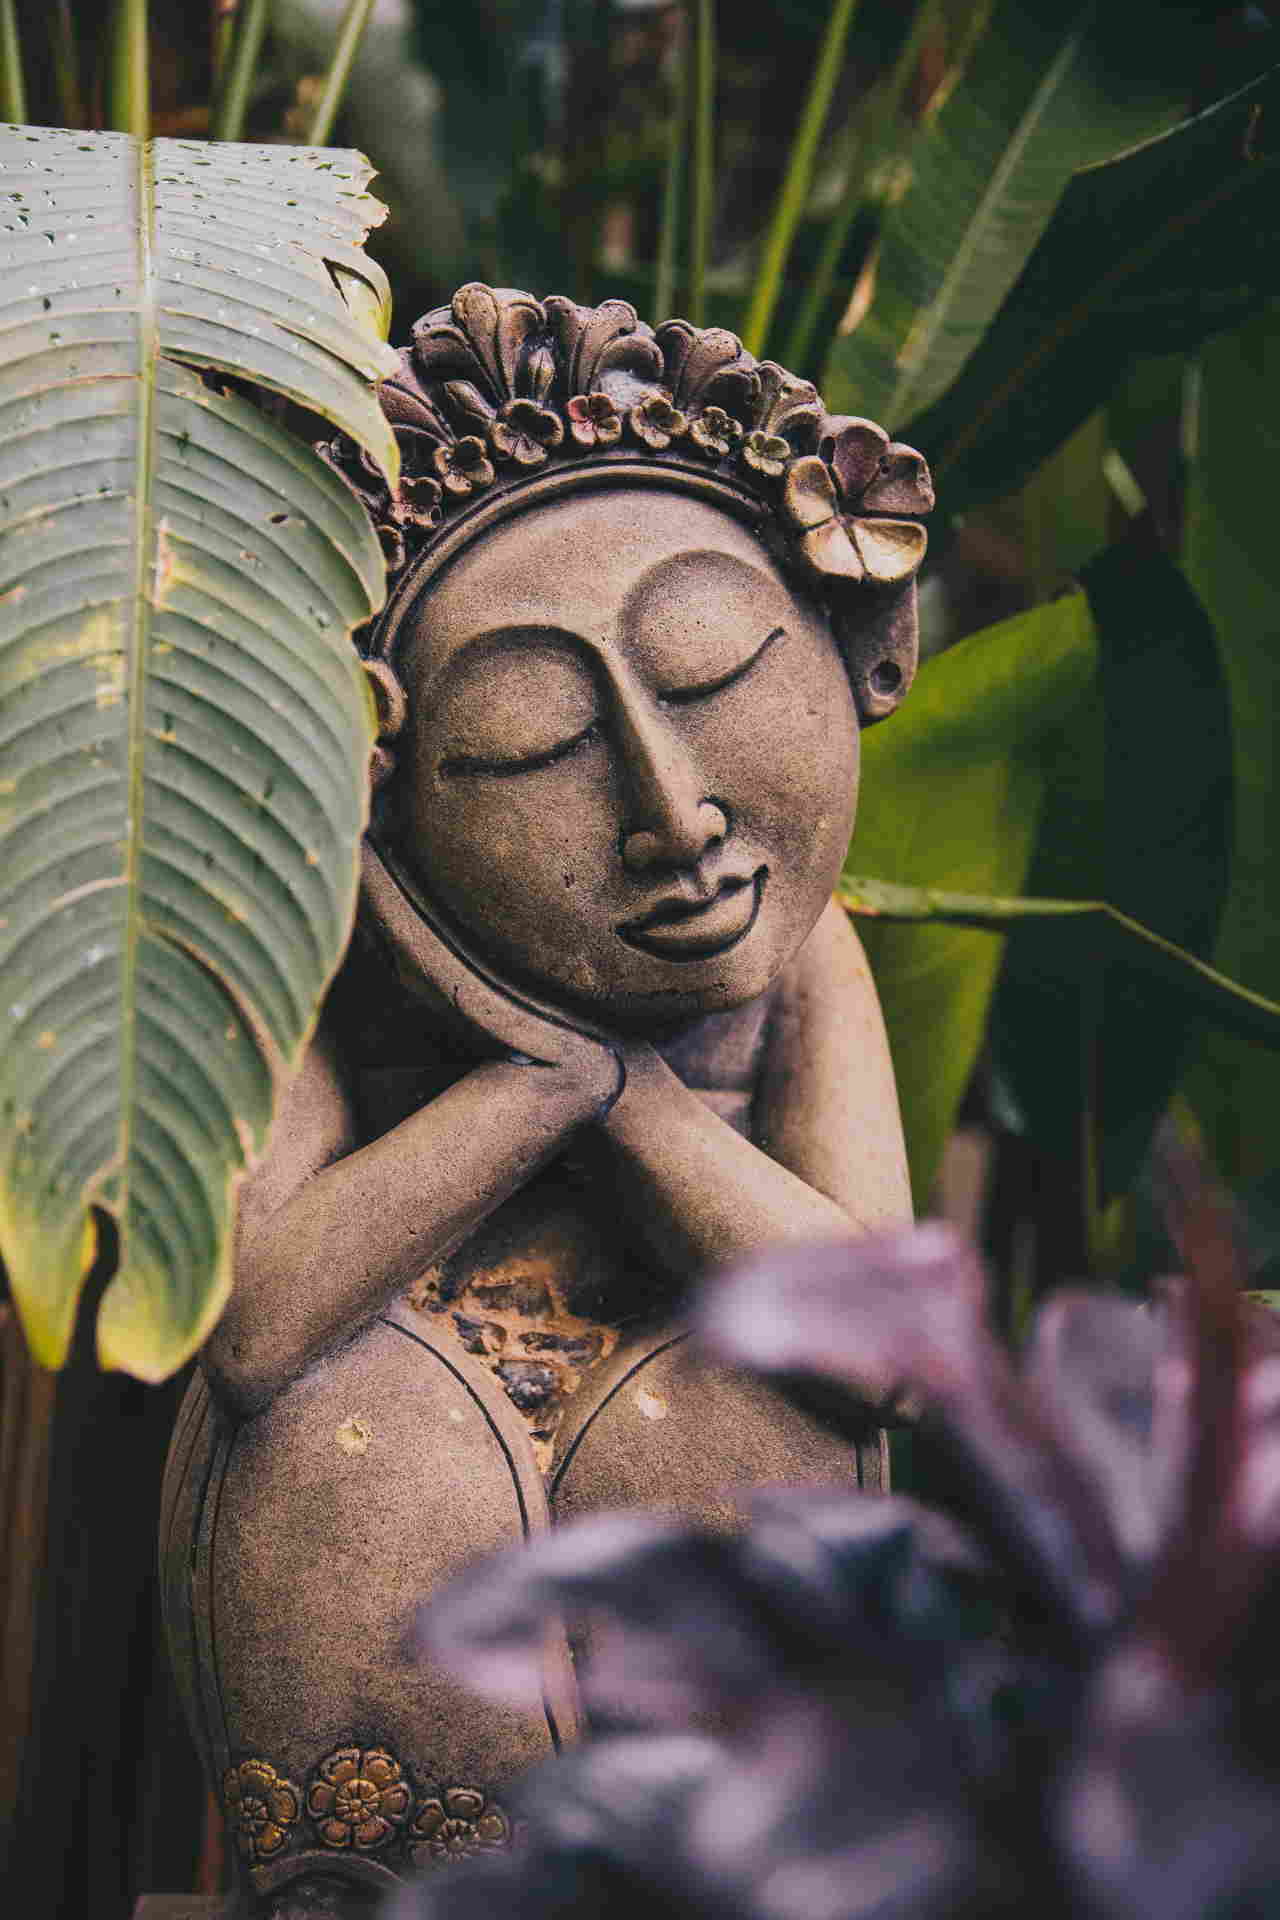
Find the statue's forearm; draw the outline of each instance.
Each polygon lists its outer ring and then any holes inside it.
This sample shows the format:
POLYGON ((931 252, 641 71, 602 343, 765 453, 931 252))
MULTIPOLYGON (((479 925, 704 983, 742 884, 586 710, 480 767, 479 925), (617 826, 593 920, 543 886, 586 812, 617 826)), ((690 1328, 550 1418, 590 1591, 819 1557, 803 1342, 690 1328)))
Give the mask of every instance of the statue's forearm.
POLYGON ((628 1051, 626 1088, 602 1125, 615 1149, 637 1229, 653 1255, 669 1271, 690 1274, 736 1259, 774 1240, 844 1235, 854 1227, 844 1210, 737 1133, 706 1106, 649 1047, 628 1051))
POLYGON ((568 1069, 499 1062, 480 1067, 384 1136, 322 1170, 240 1237, 233 1297, 205 1350, 205 1366, 223 1398, 243 1412, 257 1411, 320 1354, 355 1332, 432 1263, 444 1257, 557 1152, 577 1127, 600 1111, 599 1090, 568 1069))

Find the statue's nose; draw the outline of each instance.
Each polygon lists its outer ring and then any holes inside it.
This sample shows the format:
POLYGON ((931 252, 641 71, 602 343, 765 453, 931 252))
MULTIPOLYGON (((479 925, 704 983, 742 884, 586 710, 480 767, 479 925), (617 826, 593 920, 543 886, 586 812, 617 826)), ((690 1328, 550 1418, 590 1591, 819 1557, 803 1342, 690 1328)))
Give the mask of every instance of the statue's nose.
POLYGON ((727 808, 707 791, 702 769, 675 727, 656 714, 640 715, 633 710, 625 719, 621 744, 626 786, 626 821, 621 840, 622 860, 627 871, 636 875, 661 866, 691 866, 724 840, 730 828, 727 808))

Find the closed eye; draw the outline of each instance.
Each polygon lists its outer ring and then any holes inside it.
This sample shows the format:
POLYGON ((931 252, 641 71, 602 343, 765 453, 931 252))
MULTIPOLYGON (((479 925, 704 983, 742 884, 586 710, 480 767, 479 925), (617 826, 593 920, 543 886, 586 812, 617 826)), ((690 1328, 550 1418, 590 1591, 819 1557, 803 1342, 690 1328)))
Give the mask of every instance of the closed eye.
POLYGON ((544 752, 517 759, 502 759, 464 755, 447 758, 440 763, 439 772, 444 777, 460 776, 503 777, 537 770, 551 765, 567 757, 599 736, 601 730, 598 721, 594 721, 576 735, 544 752))
POLYGON ((713 680, 675 688, 666 689, 661 692, 660 699, 664 705, 684 705, 710 696, 728 687, 744 677, 760 660, 773 643, 784 636, 786 630, 779 626, 773 630, 750 656, 727 673, 713 680))

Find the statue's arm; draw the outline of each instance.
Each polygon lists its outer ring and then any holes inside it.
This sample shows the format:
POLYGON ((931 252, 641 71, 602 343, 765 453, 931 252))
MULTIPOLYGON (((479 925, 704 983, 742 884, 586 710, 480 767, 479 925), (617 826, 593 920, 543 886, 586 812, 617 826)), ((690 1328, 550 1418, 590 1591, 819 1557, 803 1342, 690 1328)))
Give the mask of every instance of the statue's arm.
POLYGON ((846 913, 832 901, 781 983, 757 1095, 756 1130, 766 1152, 838 1204, 858 1229, 902 1224, 912 1218, 910 1183, 896 1087, 879 1000, 862 945, 846 913))
POLYGON ((877 998, 860 944, 840 909, 831 906, 780 983, 756 1100, 758 1146, 740 1136, 691 1092, 650 1048, 628 1049, 626 1088, 602 1125, 614 1145, 636 1228, 665 1268, 689 1274, 742 1256, 771 1241, 836 1235, 910 1219, 910 1195, 895 1088, 877 998))
POLYGON ((598 1076, 584 1070, 582 1059, 540 1064, 503 1060, 481 1065, 375 1142, 358 1149, 335 1050, 322 1032, 278 1108, 266 1158, 241 1192, 232 1298, 205 1348, 204 1367, 218 1396, 238 1413, 257 1412, 314 1360, 360 1331, 398 1292, 465 1239, 480 1221, 538 1170, 584 1120, 595 1117, 617 1086, 611 1057, 598 1076))

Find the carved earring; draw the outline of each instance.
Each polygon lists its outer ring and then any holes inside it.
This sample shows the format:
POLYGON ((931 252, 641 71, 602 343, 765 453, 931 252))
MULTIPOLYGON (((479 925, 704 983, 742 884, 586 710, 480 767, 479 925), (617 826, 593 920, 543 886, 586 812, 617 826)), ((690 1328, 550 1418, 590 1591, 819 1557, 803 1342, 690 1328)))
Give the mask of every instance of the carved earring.
POLYGON ((833 632, 842 651, 862 726, 867 726, 890 715, 901 704, 913 682, 918 662, 918 626, 915 581, 905 588, 874 596, 865 587, 849 603, 833 610, 833 632))
POLYGON ((363 661, 377 711, 378 737, 370 752, 369 775, 372 787, 375 792, 385 785, 396 768, 396 752, 391 744, 402 730, 407 712, 407 703, 403 688, 393 670, 384 660, 363 661))

